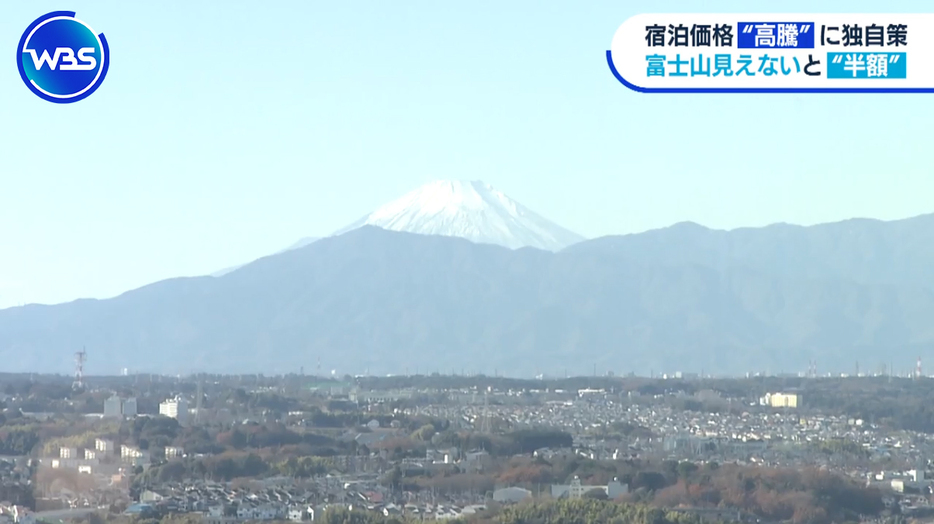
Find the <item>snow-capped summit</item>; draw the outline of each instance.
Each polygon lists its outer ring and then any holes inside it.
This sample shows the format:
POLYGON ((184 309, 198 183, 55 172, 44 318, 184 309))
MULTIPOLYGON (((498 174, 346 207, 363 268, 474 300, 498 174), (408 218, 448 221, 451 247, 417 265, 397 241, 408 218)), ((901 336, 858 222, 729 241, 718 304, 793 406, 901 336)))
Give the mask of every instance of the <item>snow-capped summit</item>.
MULTIPOLYGON (((478 243, 496 244, 513 249, 528 247, 556 251, 583 240, 580 236, 553 223, 526 208, 489 185, 479 181, 436 181, 427 184, 385 205, 354 223, 334 233, 334 236, 368 225, 390 230, 420 234, 459 237, 478 243)), ((301 248, 318 240, 315 236, 302 239, 279 253, 301 248)), ((215 272, 211 276, 220 277, 239 269, 242 264, 215 272)))
POLYGON ((377 226, 383 229, 429 235, 460 237, 478 243, 495 244, 514 249, 522 247, 533 247, 545 250, 556 251, 582 240, 582 237, 543 218, 487 184, 479 181, 436 181, 427 184, 381 207, 367 216, 334 234, 340 234, 367 225, 377 226))

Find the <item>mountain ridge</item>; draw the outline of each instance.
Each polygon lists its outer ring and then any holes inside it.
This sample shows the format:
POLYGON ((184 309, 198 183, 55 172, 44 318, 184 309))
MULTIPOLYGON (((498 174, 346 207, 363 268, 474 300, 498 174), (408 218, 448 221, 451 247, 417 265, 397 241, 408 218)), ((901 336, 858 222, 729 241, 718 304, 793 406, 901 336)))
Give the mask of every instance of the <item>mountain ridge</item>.
POLYGON ((869 283, 889 283, 934 285, 934 265, 918 262, 934 260, 934 213, 890 221, 858 218, 807 226, 779 223, 757 228, 746 227, 729 230, 710 229, 697 224, 687 227, 682 223, 637 234, 606 236, 569 247, 566 251, 579 252, 595 250, 633 258, 647 259, 659 264, 694 263, 722 270, 731 267, 751 266, 782 274, 818 278, 840 278, 869 283))
POLYGON ((175 278, 128 292, 113 299, 0 311, 0 358, 19 371, 69 371, 72 350, 87 346, 89 373, 105 362, 117 369, 178 373, 194 367, 219 372, 291 372, 320 358, 326 367, 348 372, 402 373, 405 368, 438 371, 462 369, 491 373, 496 369, 523 376, 559 373, 567 367, 587 374, 593 365, 618 372, 705 371, 715 373, 804 369, 810 359, 841 364, 844 372, 854 362, 913 361, 934 347, 934 280, 926 268, 934 265, 934 255, 923 249, 905 250, 932 231, 922 219, 912 230, 886 236, 869 251, 861 242, 875 235, 848 235, 849 225, 787 237, 768 228, 756 230, 764 237, 749 241, 743 232, 733 244, 767 248, 761 256, 719 241, 710 243, 705 234, 684 237, 679 228, 618 245, 592 240, 555 253, 536 249, 516 250, 449 237, 403 233, 367 226, 290 251, 265 257, 221 277, 175 278), (913 257, 907 273, 891 278, 905 267, 873 271, 879 260, 885 268, 894 258, 865 256, 893 246, 913 257), (782 253, 778 263, 762 264, 773 253, 782 253), (829 237, 832 250, 821 249, 829 237), (797 266, 784 262, 804 258, 797 266))

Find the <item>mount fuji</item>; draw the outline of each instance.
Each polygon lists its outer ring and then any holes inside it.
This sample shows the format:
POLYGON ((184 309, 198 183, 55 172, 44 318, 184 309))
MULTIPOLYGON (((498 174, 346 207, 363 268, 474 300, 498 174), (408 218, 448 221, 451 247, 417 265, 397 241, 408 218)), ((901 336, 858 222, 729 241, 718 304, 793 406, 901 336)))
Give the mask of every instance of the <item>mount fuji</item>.
POLYGON ((491 186, 480 181, 456 181, 445 180, 431 182, 381 207, 350 225, 334 233, 338 235, 368 225, 388 230, 426 235, 434 235, 463 238, 479 244, 492 244, 514 249, 530 247, 548 251, 557 251, 583 240, 584 238, 540 216, 491 186))
MULTIPOLYGON (((463 238, 479 244, 492 244, 514 249, 530 247, 548 251, 557 251, 584 240, 582 236, 565 229, 533 212, 488 184, 480 181, 462 181, 440 180, 426 184, 379 208, 368 215, 330 235, 337 236, 368 225, 387 230, 409 233, 463 238)), ((283 253, 304 247, 319 240, 319 237, 306 237, 275 254, 283 253)), ((220 277, 241 268, 242 264, 214 272, 209 276, 220 277)))

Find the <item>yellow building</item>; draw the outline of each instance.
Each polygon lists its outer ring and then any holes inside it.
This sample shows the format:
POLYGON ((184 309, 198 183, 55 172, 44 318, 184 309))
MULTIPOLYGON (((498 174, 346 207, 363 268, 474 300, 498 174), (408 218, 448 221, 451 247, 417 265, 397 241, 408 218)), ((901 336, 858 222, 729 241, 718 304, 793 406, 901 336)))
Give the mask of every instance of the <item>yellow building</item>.
POLYGON ((766 395, 766 404, 774 408, 797 408, 798 406, 799 399, 797 394, 785 393, 774 393, 766 395))

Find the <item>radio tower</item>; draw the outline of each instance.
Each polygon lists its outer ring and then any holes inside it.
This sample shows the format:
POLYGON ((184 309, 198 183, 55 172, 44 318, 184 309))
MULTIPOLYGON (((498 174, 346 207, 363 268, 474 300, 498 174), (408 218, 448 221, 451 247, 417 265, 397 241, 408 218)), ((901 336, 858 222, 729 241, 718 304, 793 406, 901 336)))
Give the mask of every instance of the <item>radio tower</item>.
POLYGON ((79 390, 83 388, 83 367, 86 360, 86 352, 83 347, 82 350, 75 353, 75 369, 73 387, 74 390, 79 390))
POLYGON ((814 360, 810 360, 807 374, 808 378, 817 378, 817 372, 816 361, 814 360))

